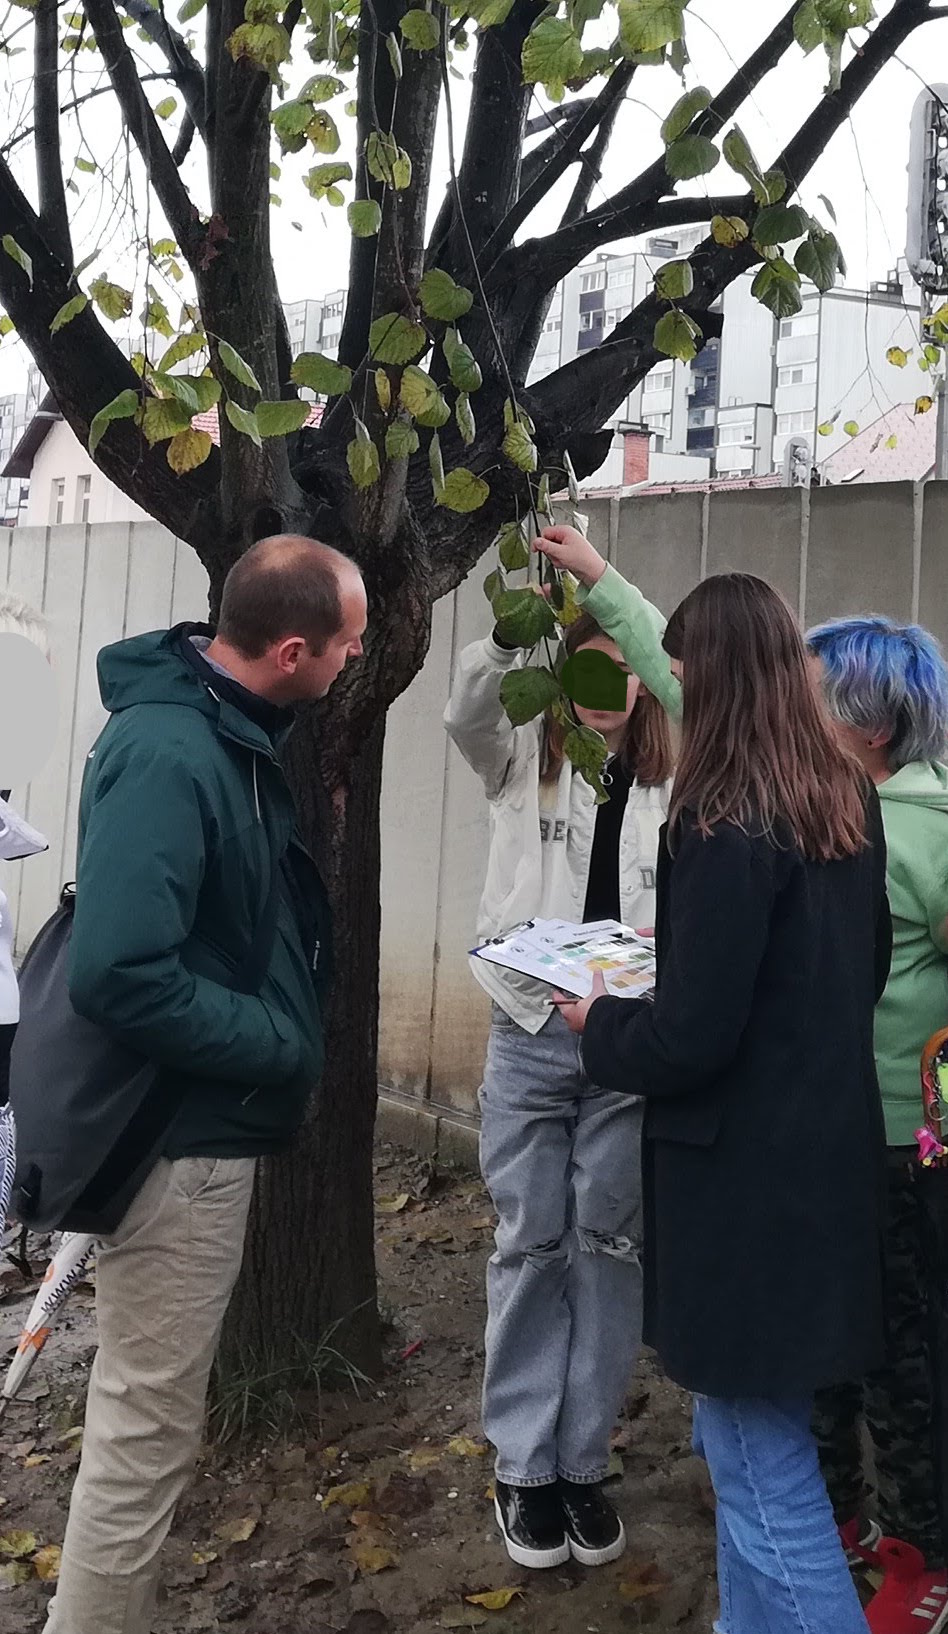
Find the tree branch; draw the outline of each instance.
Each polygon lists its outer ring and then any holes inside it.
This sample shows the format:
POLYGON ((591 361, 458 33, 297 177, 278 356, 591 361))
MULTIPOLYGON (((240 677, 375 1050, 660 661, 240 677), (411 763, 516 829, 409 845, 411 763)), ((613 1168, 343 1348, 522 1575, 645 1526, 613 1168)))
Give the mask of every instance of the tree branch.
POLYGON ((126 42, 112 0, 88 0, 85 9, 126 124, 139 150, 148 176, 170 227, 193 272, 197 272, 204 236, 196 211, 182 182, 177 167, 143 91, 133 56, 126 42))
POLYGON ((147 0, 121 0, 122 9, 139 24, 143 31, 163 52, 168 62, 172 79, 180 91, 187 111, 197 130, 203 135, 205 127, 205 78, 203 69, 190 51, 183 36, 168 24, 162 6, 158 10, 147 0))
POLYGON ((172 153, 172 157, 175 164, 179 169, 190 152, 196 130, 194 122, 190 114, 186 112, 182 120, 172 153))
POLYGON ((58 97, 58 0, 41 0, 34 14, 34 92, 35 158, 40 219, 50 247, 68 270, 72 270, 73 258, 61 152, 58 97))

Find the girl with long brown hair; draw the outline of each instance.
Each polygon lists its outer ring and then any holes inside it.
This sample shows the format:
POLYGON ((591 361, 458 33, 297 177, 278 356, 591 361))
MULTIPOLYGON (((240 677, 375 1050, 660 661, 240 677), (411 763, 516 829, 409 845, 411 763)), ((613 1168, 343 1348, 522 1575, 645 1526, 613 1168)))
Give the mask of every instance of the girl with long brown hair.
MULTIPOLYGON (((499 1220, 488 1277, 484 1426, 496 1449, 496 1516, 507 1551, 520 1566, 556 1567, 572 1556, 585 1565, 603 1565, 623 1552, 623 1523, 600 1490, 609 1462, 609 1442, 634 1365, 641 1331, 641 1102, 601 1087, 583 1071, 576 1042, 550 1002, 550 988, 475 959, 472 970, 494 1004, 481 1099, 481 1165, 499 1220)), ((579 922, 615 918, 639 930, 654 927, 656 862, 672 767, 668 720, 595 620, 587 613, 566 632, 568 652, 594 648, 609 654, 629 675, 624 709, 607 714, 576 707, 582 723, 602 733, 610 750, 604 804, 564 757, 562 733, 552 716, 514 728, 499 701, 502 675, 523 663, 523 652, 504 648, 495 634, 472 644, 461 655, 446 716, 447 731, 483 784, 490 806, 491 842, 477 929, 482 941, 536 916, 579 922)))
MULTIPOLYGON (((722 1634, 865 1634, 866 1626, 821 1476, 811 1424, 814 1391, 859 1376, 882 1359, 881 1221, 883 1130, 873 1051, 873 1010, 888 973, 890 937, 885 888, 885 848, 877 797, 857 763, 838 745, 817 695, 796 620, 780 596, 762 580, 738 574, 708 579, 687 597, 668 624, 663 643, 682 684, 682 744, 658 878, 658 980, 654 1005, 602 996, 559 1005, 569 1027, 581 1034, 585 1070, 613 1091, 632 1090, 645 1096, 645 1332, 671 1378, 695 1393, 695 1439, 710 1468, 717 1497, 722 1634)), ((560 559, 557 530, 538 545, 560 559)))

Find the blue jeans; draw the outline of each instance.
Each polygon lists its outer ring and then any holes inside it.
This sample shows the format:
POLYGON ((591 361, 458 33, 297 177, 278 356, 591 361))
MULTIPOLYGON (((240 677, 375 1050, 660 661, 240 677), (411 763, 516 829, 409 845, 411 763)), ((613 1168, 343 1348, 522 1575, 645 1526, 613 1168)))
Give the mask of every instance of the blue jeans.
POLYGON ((718 1570, 721 1612, 718 1634, 866 1634, 867 1623, 847 1565, 820 1469, 812 1426, 812 1398, 786 1401, 695 1397, 695 1450, 707 1460, 717 1500, 718 1570))
POLYGON ((489 1272, 483 1428, 497 1450, 496 1475, 507 1483, 529 1486, 549 1485, 559 1475, 584 1484, 600 1481, 607 1473, 610 1434, 619 1415, 639 1348, 642 1316, 641 1233, 641 1103, 633 1097, 603 1091, 589 1081, 582 1068, 578 1042, 557 1012, 534 1037, 495 1009, 481 1096, 481 1167, 499 1219, 489 1272))

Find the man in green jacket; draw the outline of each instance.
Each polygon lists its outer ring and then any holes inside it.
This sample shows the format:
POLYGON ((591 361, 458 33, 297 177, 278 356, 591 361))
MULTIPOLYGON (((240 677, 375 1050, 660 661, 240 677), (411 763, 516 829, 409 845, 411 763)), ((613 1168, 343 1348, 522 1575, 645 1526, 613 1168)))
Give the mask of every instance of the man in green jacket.
POLYGON ((298 703, 323 697, 348 660, 361 654, 367 601, 359 570, 346 558, 311 539, 280 535, 255 544, 234 566, 225 584, 218 632, 186 625, 121 642, 99 654, 100 691, 110 718, 89 757, 82 788, 70 993, 75 1009, 172 1074, 183 1095, 161 1157, 97 1260, 98 1348, 89 1388, 83 1447, 46 1634, 150 1634, 159 1554, 198 1451, 210 1368, 241 1260, 257 1157, 285 1147, 299 1123, 323 1061, 320 1007, 327 976, 328 904, 317 870, 296 836, 294 805, 276 754, 298 703), (235 977, 264 921, 266 929, 262 979, 253 993, 240 992, 235 977))

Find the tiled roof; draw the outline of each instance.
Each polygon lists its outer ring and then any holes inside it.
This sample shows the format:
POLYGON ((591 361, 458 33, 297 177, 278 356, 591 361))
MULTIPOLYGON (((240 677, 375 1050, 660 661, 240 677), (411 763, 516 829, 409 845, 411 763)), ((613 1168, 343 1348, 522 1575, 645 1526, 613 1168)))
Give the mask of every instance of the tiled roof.
POLYGON ((901 480, 921 481, 932 473, 935 461, 936 409, 920 415, 914 412, 914 402, 896 406, 850 439, 821 463, 819 469, 826 482, 837 486, 849 476, 853 484, 901 480), (893 437, 897 438, 894 448, 885 445, 893 437))
MULTIPOLYGON (((194 416, 191 423, 193 429, 206 432, 217 447, 220 443, 220 436, 218 410, 216 406, 207 412, 194 416)), ((321 422, 323 411, 323 404, 313 404, 303 427, 317 427, 321 422)))

